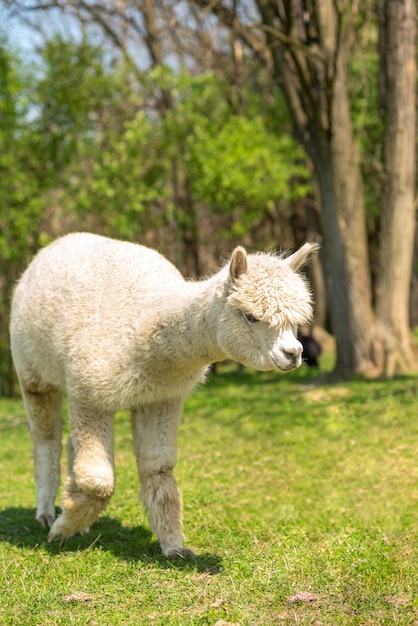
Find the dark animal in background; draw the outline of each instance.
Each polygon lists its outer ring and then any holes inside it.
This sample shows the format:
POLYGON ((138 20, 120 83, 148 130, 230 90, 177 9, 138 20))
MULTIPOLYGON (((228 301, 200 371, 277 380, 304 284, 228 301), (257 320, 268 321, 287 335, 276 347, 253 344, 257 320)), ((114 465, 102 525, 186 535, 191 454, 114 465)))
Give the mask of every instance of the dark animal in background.
POLYGON ((318 358, 323 350, 317 340, 313 337, 312 333, 306 334, 299 332, 298 335, 298 339, 302 345, 303 349, 302 357, 303 361, 310 367, 314 367, 319 368, 318 358))

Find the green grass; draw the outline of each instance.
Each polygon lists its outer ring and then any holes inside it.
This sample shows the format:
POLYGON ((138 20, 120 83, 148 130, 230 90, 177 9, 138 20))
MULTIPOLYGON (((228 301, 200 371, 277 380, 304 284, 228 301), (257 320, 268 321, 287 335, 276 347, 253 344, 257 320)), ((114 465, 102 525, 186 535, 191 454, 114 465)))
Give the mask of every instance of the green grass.
POLYGON ((29 625, 213 625, 231 624, 268 626, 286 624, 319 625, 418 625, 418 379, 413 377, 374 382, 357 381, 337 386, 313 385, 314 376, 306 367, 287 375, 246 371, 240 374, 225 366, 187 401, 179 435, 179 461, 175 472, 184 498, 184 528, 190 545, 198 554, 196 561, 165 560, 138 503, 138 486, 127 415, 117 417, 117 488, 110 507, 87 536, 71 538, 62 549, 46 542, 46 532, 34 521, 35 499, 30 443, 21 401, 0 400, 0 624, 29 625))

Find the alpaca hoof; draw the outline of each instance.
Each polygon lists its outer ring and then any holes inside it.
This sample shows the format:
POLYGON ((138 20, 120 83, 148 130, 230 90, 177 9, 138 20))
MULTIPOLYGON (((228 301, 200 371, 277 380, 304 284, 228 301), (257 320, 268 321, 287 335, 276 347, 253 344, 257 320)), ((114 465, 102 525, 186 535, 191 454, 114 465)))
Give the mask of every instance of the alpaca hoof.
POLYGON ((48 543, 51 543, 55 541, 59 541, 59 548, 61 549, 64 545, 68 537, 56 535, 51 535, 51 532, 48 536, 48 543))
MULTIPOLYGON (((48 542, 52 542, 58 540, 60 541, 60 547, 62 547, 63 543, 69 538, 74 535, 78 531, 69 527, 66 523, 62 515, 57 518, 57 519, 53 524, 49 533, 48 538, 48 542)), ((90 529, 86 529, 87 531, 90 529)))
POLYGON ((78 535, 82 536, 88 534, 90 530, 89 526, 88 528, 78 532, 66 535, 67 534, 59 534, 54 532, 53 534, 50 530, 50 532, 48 536, 48 542, 50 543, 59 540, 59 547, 62 548, 64 544, 67 540, 68 539, 76 535, 78 535))
POLYGON ((174 547, 163 550, 164 555, 169 558, 178 557, 185 559, 196 559, 196 554, 192 550, 184 547, 174 547))
POLYGON ((55 519, 55 516, 51 514, 39 514, 41 515, 37 515, 36 519, 41 525, 44 529, 46 529, 51 528, 54 523, 55 519))
POLYGON ((66 534, 57 530, 53 530, 52 527, 48 535, 48 542, 50 543, 59 540, 59 544, 60 548, 61 548, 66 540, 67 539, 71 536, 70 534, 66 534))
POLYGON ((65 526, 63 520, 62 515, 54 522, 52 526, 48 536, 48 542, 52 542, 59 539, 63 542, 71 534, 65 526))

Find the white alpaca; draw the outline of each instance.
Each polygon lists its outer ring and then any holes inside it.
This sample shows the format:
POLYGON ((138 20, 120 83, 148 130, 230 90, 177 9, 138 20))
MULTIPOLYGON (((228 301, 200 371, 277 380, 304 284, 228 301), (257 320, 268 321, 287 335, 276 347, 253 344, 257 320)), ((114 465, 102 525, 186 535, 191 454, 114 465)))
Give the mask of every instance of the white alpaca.
POLYGON ((89 527, 106 508, 115 487, 113 417, 119 408, 131 408, 134 444, 141 485, 141 498, 165 556, 192 556, 192 551, 184 547, 181 523, 181 496, 172 472, 176 462, 176 434, 185 397, 204 377, 208 364, 229 358, 259 370, 288 370, 300 366, 302 347, 295 337, 296 326, 308 323, 312 313, 310 291, 297 270, 318 246, 309 242, 288 258, 261 253, 248 255, 241 246, 235 249, 228 264, 210 279, 198 282, 186 281, 174 266, 154 250, 86 233, 65 236, 39 252, 18 283, 13 297, 11 317, 11 346, 27 412, 33 445, 38 503, 36 517, 44 527, 50 527, 49 540, 64 539, 89 527), (71 436, 68 447, 69 472, 64 492, 62 513, 55 521, 55 500, 60 480, 60 462, 62 427, 61 399, 64 390, 68 397, 71 436))

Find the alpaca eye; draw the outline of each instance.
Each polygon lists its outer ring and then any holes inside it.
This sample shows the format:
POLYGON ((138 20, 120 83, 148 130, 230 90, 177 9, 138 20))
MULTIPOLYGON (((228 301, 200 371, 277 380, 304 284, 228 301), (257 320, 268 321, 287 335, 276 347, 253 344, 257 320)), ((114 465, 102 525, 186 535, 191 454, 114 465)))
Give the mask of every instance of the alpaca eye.
POLYGON ((244 316, 247 321, 251 323, 256 323, 260 321, 259 319, 258 319, 250 313, 248 313, 244 314, 244 316))

